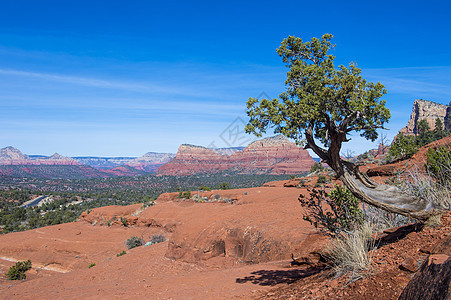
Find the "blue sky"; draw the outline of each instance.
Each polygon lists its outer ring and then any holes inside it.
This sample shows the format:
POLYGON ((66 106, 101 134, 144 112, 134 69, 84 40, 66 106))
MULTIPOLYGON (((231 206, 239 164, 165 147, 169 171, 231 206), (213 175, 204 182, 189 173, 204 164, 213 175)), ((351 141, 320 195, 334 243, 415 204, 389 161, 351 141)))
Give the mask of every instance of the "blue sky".
MULTIPOLYGON (((294 35, 307 39, 327 33, 334 34, 336 65, 356 61, 368 80, 381 82, 389 89, 385 99, 392 113, 387 134, 390 139, 407 123, 414 99, 420 98, 446 104, 451 100, 451 5, 446 1, 226 1, 222 2, 206 1, 35 1, 5 0, 0 2, 0 147, 12 145, 26 153, 51 155, 55 152, 69 156, 93 155, 100 156, 139 156, 147 152, 176 152, 181 142, 207 146, 240 146, 247 138, 233 139, 223 131, 239 126, 246 121, 245 102, 250 97, 256 97, 263 92, 274 98, 283 91, 286 69, 275 51, 284 37, 294 35)), ((345 148, 360 153, 376 145, 356 137, 345 148)))

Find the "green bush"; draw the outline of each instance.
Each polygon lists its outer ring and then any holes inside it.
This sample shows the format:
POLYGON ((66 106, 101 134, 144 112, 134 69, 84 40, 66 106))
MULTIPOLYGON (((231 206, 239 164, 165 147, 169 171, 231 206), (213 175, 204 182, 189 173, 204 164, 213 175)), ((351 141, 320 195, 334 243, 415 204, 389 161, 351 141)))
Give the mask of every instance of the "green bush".
POLYGON ((418 147, 414 136, 405 136, 404 134, 400 133, 393 142, 390 147, 388 157, 389 155, 390 160, 402 160, 407 159, 411 157, 418 151, 418 147))
POLYGON ((230 184, 225 182, 224 182, 220 184, 219 187, 220 190, 227 190, 231 188, 230 184))
POLYGON ((344 187, 336 185, 328 194, 325 190, 320 190, 316 189, 308 190, 310 194, 309 198, 301 194, 298 200, 304 208, 305 212, 303 219, 309 222, 317 228, 334 237, 338 236, 342 233, 348 233, 354 230, 364 222, 364 215, 362 211, 359 207, 360 201, 352 195, 352 193, 344 187), (323 207, 324 203, 326 203, 328 207, 323 207))
POLYGON ((92 263, 87 267, 90 268, 91 268, 95 266, 96 264, 97 263, 92 263))
POLYGON ((116 256, 118 257, 122 256, 126 254, 126 252, 124 249, 123 251, 117 254, 116 256))
POLYGON ((317 184, 322 184, 327 183, 327 179, 326 176, 325 176, 321 174, 319 175, 318 176, 317 184))
POLYGON ((127 227, 128 226, 128 222, 127 218, 121 217, 120 219, 124 227, 127 227))
POLYGON ((141 246, 145 244, 145 241, 141 238, 135 236, 131 236, 126 242, 127 249, 130 249, 135 248, 141 246))
POLYGON ((315 162, 311 167, 310 171, 313 173, 314 172, 319 171, 317 170, 321 171, 324 170, 324 166, 321 163, 315 162))
POLYGON ((451 149, 444 147, 440 147, 436 149, 429 148, 426 154, 427 158, 427 162, 425 165, 426 169, 430 172, 433 178, 437 180, 441 184, 448 184, 451 180, 451 149))
POLYGON ((199 186, 199 190, 207 191, 211 191, 211 188, 205 186, 201 186, 200 188, 199 186))
POLYGON ((32 264, 30 260, 26 260, 28 261, 20 261, 16 263, 16 265, 10 267, 9 271, 6 274, 9 280, 21 280, 26 279, 26 271, 30 270, 32 266, 32 264))

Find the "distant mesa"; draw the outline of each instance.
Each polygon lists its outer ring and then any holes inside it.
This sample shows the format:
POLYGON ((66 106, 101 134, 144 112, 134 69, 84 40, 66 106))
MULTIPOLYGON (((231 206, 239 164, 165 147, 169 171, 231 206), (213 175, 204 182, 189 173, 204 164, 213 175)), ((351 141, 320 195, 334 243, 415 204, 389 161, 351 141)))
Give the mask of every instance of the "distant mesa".
POLYGON ((222 155, 212 149, 188 144, 184 144, 180 146, 175 157, 167 163, 163 165, 158 169, 157 174, 166 175, 189 175, 207 173, 218 173, 223 171, 240 173, 241 174, 295 174, 309 171, 314 161, 306 150, 302 149, 282 135, 266 138, 252 143, 247 147, 241 150, 236 149, 231 155, 222 155))
POLYGON ((140 157, 66 157, 56 153, 51 156, 35 155, 26 155, 14 147, 7 147, 0 150, 0 175, 20 177, 67 178, 95 178, 125 176, 141 176, 152 173, 163 175, 177 175, 210 174, 222 172, 245 174, 295 174, 309 171, 314 162, 307 151, 299 147, 282 135, 271 137, 256 141, 245 147, 236 147, 212 149, 196 145, 184 144, 179 147, 177 154, 149 152, 140 157))
POLYGON ((49 157, 36 155, 37 156, 31 156, 25 155, 19 150, 11 146, 0 149, 0 165, 80 165, 78 162, 71 158, 62 156, 60 154, 56 153, 49 157))

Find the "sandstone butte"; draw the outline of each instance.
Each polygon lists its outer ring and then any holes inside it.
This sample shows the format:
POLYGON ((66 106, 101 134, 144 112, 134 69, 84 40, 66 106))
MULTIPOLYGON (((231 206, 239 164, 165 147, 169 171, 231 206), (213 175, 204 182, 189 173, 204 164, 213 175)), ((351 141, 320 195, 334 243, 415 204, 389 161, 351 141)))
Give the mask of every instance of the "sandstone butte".
POLYGON ((314 163, 314 161, 306 150, 302 149, 282 135, 272 137, 253 142, 247 147, 230 155, 220 155, 212 149, 198 146, 184 144, 180 146, 175 157, 158 169, 157 174, 166 175, 189 175, 203 173, 215 173, 223 171, 251 174, 293 174, 307 172, 314 163))

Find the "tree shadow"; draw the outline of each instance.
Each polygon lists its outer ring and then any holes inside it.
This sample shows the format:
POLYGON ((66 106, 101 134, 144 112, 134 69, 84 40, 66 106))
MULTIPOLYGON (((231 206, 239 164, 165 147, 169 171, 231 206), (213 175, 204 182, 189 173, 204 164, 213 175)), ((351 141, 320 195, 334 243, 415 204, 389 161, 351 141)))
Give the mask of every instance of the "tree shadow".
POLYGON ((422 231, 421 230, 423 229, 424 225, 419 223, 412 223, 414 224, 410 224, 391 229, 384 231, 385 235, 382 236, 376 240, 376 244, 379 247, 397 242, 400 240, 405 238, 409 233, 422 231))
POLYGON ((304 269, 297 269, 283 270, 261 270, 253 272, 251 276, 247 276, 243 278, 237 278, 235 282, 241 284, 249 282, 263 286, 274 286, 278 284, 285 283, 290 284, 295 282, 299 280, 316 274, 324 270, 326 266, 320 265, 322 266, 314 266, 304 269))

